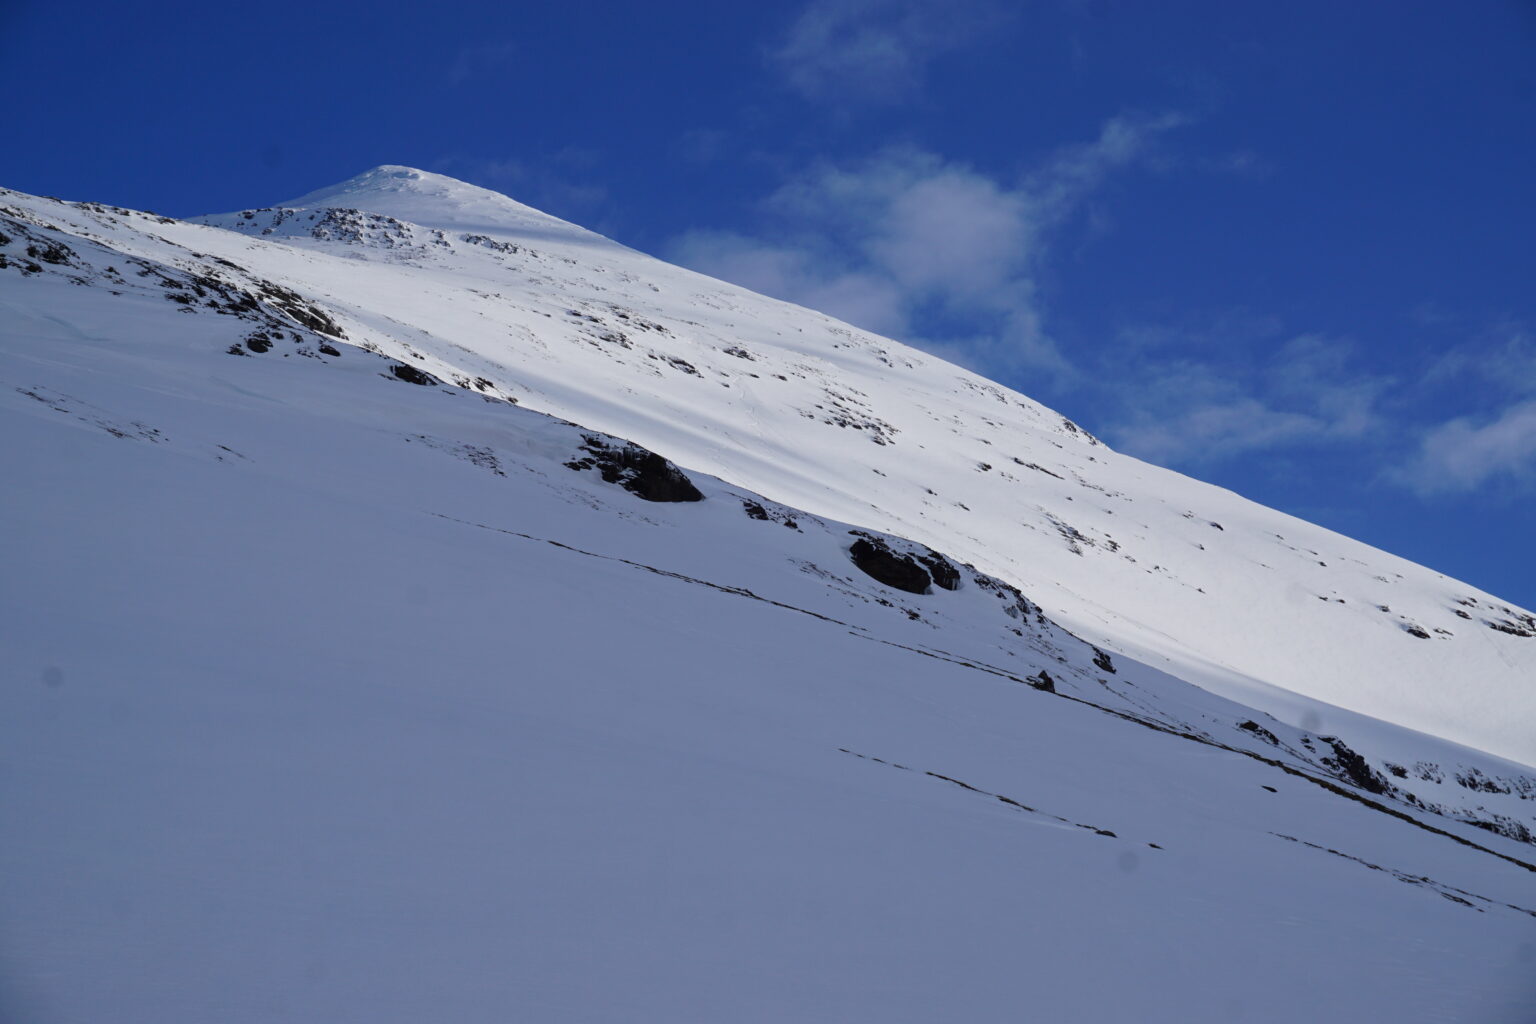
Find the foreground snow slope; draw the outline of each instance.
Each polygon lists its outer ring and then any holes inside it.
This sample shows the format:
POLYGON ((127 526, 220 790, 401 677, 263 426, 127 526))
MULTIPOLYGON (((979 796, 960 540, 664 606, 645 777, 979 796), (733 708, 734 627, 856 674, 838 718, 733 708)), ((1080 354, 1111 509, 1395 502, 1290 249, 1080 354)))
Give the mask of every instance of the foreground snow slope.
POLYGON ((68 231, 96 233, 119 249, 192 269, 222 258, 306 296, 353 340, 458 382, 615 434, 794 507, 906 536, 949 552, 1026 589, 1062 622, 1091 640, 1303 725, 1330 730, 1343 718, 1292 697, 1299 694, 1536 765, 1536 618, 1475 588, 1209 486, 1114 453, 1047 408, 952 365, 813 313, 660 262, 486 190, 409 168, 384 167, 277 208, 206 218, 208 227, 10 196, 10 203, 68 231))
POLYGON ((8 682, 0 727, 0 1017, 32 1024, 320 1021, 1091 1021, 1528 1021, 1536 944, 1534 848, 1419 806, 1436 800, 1491 801, 1483 816, 1526 808, 1534 784, 1497 758, 1295 698, 1306 715, 1336 715, 1342 747, 1073 637, 1024 595, 940 553, 788 507, 690 470, 700 502, 647 503, 601 473, 622 441, 430 379, 340 342, 304 300, 223 264, 201 277, 23 221, 9 222, 0 279, 0 420, 7 569, 0 595, 8 682), (938 584, 912 594, 878 583, 850 561, 859 540, 922 561, 938 584), (1435 767, 1380 790, 1385 755, 1435 767), (1473 773, 1508 794, 1456 784, 1473 773))

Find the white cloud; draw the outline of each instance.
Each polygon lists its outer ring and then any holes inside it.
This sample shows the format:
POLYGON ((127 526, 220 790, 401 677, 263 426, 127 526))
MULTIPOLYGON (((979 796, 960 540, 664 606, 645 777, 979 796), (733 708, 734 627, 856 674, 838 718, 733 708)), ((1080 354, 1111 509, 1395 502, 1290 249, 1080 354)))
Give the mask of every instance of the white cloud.
POLYGON ((1042 215, 1054 214, 1059 217, 1070 213, 1085 196, 1100 187, 1111 172, 1146 157, 1153 144, 1169 131, 1188 123, 1188 117, 1178 113, 1164 113, 1151 118, 1117 117, 1106 121, 1095 141, 1062 148, 1042 169, 1032 175, 1026 186, 1042 215))
POLYGON ((1398 479, 1422 495, 1474 490, 1498 478, 1506 477, 1526 486, 1536 482, 1536 400, 1527 400, 1510 405, 1492 419, 1480 423, 1472 418, 1456 418, 1425 432, 1414 459, 1396 475, 1398 479))
POLYGON ((1423 404, 1438 411, 1436 424, 1415 432, 1416 442, 1412 453, 1387 474, 1389 479, 1424 496, 1468 492, 1500 482, 1527 489, 1536 485, 1536 332, 1529 322, 1506 319, 1480 326, 1440 310, 1419 310, 1420 319, 1461 334, 1468 339, 1443 349, 1417 384, 1429 400, 1423 404))
MULTIPOLYGON (((1500 393, 1521 396, 1536 393, 1536 329, 1526 322, 1504 321, 1483 330, 1470 331, 1473 339, 1445 350, 1426 373, 1426 381, 1439 384, 1475 381, 1481 391, 1491 387, 1500 393)), ((1439 317, 1454 328, 1463 329, 1448 314, 1439 317)))
POLYGON ((850 168, 822 166, 784 186, 769 202, 770 210, 801 225, 801 234, 822 233, 821 245, 845 249, 845 257, 865 265, 926 300, 967 301, 994 297, 1031 261, 1037 246, 1028 198, 962 165, 947 163, 928 153, 912 150, 890 151, 850 168))
POLYGON ((1166 418, 1155 418, 1144 413, 1136 419, 1112 429, 1108 436, 1123 452, 1164 465, 1197 465, 1219 461, 1241 453, 1265 449, 1317 437, 1327 433, 1327 425, 1312 415, 1275 409, 1252 397, 1236 396, 1227 402, 1187 405, 1166 418))
POLYGON ((668 248, 669 259, 763 293, 807 306, 879 334, 901 336, 909 330, 906 301, 895 282, 883 275, 847 269, 828 253, 818 252, 814 246, 776 245, 729 232, 692 231, 672 241, 668 248))
POLYGON ((693 232, 669 247, 675 260, 766 293, 823 311, 870 330, 899 337, 966 364, 1001 370, 1036 370, 1063 381, 1075 372, 1045 328, 1037 279, 1049 252, 1050 236, 1115 169, 1134 162, 1150 143, 1181 120, 1163 117, 1144 121, 1120 117, 1108 122, 1094 141, 1060 150, 1020 183, 1009 184, 926 151, 910 148, 890 149, 855 164, 819 164, 790 179, 762 204, 769 223, 764 239, 720 232, 693 232))
POLYGON ((1271 356, 1267 377, 1269 393, 1278 400, 1305 404, 1326 426, 1326 436, 1341 439, 1359 438, 1385 425, 1378 409, 1379 399, 1397 383, 1393 377, 1357 371, 1350 365, 1355 351, 1352 345, 1317 334, 1303 334, 1289 340, 1271 356))
POLYGON ((781 46, 770 55, 792 89, 809 98, 848 101, 890 101, 910 95, 919 88, 929 62, 966 44, 1003 19, 1002 8, 986 0, 826 0, 811 0, 792 24, 781 46))
POLYGON ((1039 257, 1037 231, 1029 197, 965 167, 917 150, 889 151, 850 167, 820 166, 792 180, 764 202, 776 237, 759 241, 736 234, 693 233, 676 242, 670 252, 678 261, 757 290, 829 313, 866 329, 919 343, 969 363, 998 360, 997 365, 1031 364, 1066 373, 1068 365, 1041 330, 1031 269, 1039 257), (926 336, 937 322, 960 329, 965 338, 926 336))
POLYGON ((1391 483, 1423 496, 1470 493, 1501 482, 1524 488, 1536 486, 1536 370, 1528 332, 1498 333, 1496 343, 1468 344, 1442 355, 1427 374, 1409 378, 1358 369, 1353 345, 1318 334, 1299 334, 1276 346, 1272 321, 1218 317, 1219 329, 1182 332, 1165 328, 1133 330, 1094 377, 1090 398, 1109 411, 1099 432, 1119 450, 1163 464, 1188 469, 1282 448, 1357 446, 1383 470, 1365 474, 1365 481, 1391 483), (1490 395, 1510 395, 1496 411, 1445 419, 1446 396, 1430 392, 1452 378, 1471 379, 1466 395, 1487 406, 1490 395), (1268 358, 1251 358, 1256 349, 1272 349, 1268 358), (1221 346, 1224 329, 1230 345, 1221 346))
POLYGON ((1298 335, 1279 345, 1266 360, 1254 360, 1246 350, 1249 342, 1274 343, 1263 334, 1247 338, 1237 335, 1227 350, 1216 348, 1207 336, 1176 339, 1161 331, 1155 345, 1122 351, 1095 379, 1101 401, 1114 409, 1103 435, 1122 451, 1163 464, 1193 466, 1218 462, 1244 454, 1286 446, 1356 442, 1384 435, 1388 422, 1377 407, 1381 396, 1394 382, 1389 378, 1356 370, 1351 366, 1352 346, 1316 334, 1298 335), (1167 352, 1173 346, 1195 349, 1202 359, 1179 358, 1167 352))

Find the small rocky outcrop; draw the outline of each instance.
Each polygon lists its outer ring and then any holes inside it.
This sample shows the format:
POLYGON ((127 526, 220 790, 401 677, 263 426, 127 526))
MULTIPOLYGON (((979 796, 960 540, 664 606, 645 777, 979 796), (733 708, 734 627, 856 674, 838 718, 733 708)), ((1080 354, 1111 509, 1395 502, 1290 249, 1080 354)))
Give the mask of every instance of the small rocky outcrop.
POLYGON ((911 555, 896 552, 881 538, 865 535, 858 538, 849 549, 849 555, 855 566, 872 578, 885 585, 904 592, 921 595, 930 593, 932 578, 928 570, 911 555))
POLYGON ((629 442, 620 442, 595 435, 584 435, 583 456, 566 463, 567 468, 578 470, 596 470, 605 482, 616 484, 645 500, 655 502, 692 502, 702 500, 704 496, 681 470, 662 456, 629 442))
POLYGON ((1335 737, 1324 736, 1320 738, 1333 748, 1334 756, 1320 759, 1325 766, 1336 771, 1357 787, 1373 794, 1382 795, 1394 792, 1394 787, 1382 776, 1373 770, 1366 759, 1335 737))
MULTIPOLYGON (((1031 613, 1031 606, 1018 588, 983 574, 974 574, 972 580, 981 589, 992 592, 1005 601, 1004 610, 1009 617, 1026 622, 1031 613)), ((1041 623, 1045 621, 1043 614, 1036 612, 1041 623)))
POLYGON ((1524 824, 1505 815, 1492 814, 1488 820, 1472 817, 1460 819, 1466 824, 1492 832, 1520 842, 1536 845, 1536 835, 1524 824))
POLYGON ((927 554, 915 556, 927 569, 934 585, 949 591, 957 591, 960 586, 961 575, 958 569, 943 556, 930 550, 927 554))
POLYGON ((316 304, 305 299, 294 291, 268 281, 260 281, 261 298, 269 305, 279 310, 304 327, 316 333, 342 339, 347 337, 343 329, 316 304))
POLYGON ((1274 733, 1252 720, 1245 720, 1236 726, 1241 730, 1249 732, 1265 741, 1271 745, 1278 745, 1278 739, 1274 733))
POLYGON ((850 548, 850 555, 856 566, 876 580, 894 588, 917 594, 927 594, 931 585, 950 592, 960 590, 962 576, 959 568, 938 552, 920 545, 912 545, 918 550, 906 552, 895 550, 885 538, 858 530, 853 530, 849 533, 860 539, 850 548))
POLYGON ((272 338, 268 332, 259 330, 251 332, 245 336, 245 345, 251 352, 259 354, 269 352, 273 345, 272 338))
POLYGON ((777 507, 771 511, 759 502, 749 499, 743 499, 743 509, 748 517, 757 521, 776 522, 791 529, 799 530, 798 522, 781 507, 777 507))
POLYGON ((408 383, 423 386, 435 386, 441 382, 435 377, 417 368, 407 364, 395 363, 390 366, 390 372, 395 378, 408 383))

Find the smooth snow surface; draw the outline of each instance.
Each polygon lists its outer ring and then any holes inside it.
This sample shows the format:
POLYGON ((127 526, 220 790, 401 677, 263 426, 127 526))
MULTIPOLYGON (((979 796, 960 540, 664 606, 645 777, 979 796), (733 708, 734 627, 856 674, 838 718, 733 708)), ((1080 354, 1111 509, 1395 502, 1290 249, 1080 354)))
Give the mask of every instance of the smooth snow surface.
POLYGON ((1531 1021, 1536 1000, 1536 781, 1523 767, 1455 740, 1529 757, 1518 725, 1479 716, 1522 713, 1536 639, 1517 636, 1525 613, 1417 567, 1108 451, 1036 404, 921 354, 643 257, 477 188, 402 168, 381 168, 290 209, 215 217, 229 229, 0 192, 0 407, 6 692, 0 742, 0 1018, 32 1023, 662 1021, 1531 1021), (703 501, 650 503, 603 478, 594 453, 622 450, 631 438, 681 464, 703 501), (955 577, 918 595, 882 586, 849 560, 859 538, 955 577), (1392 595, 1391 612, 1358 607, 1375 586, 1392 595), (1326 704, 1283 673, 1315 673, 1326 704))

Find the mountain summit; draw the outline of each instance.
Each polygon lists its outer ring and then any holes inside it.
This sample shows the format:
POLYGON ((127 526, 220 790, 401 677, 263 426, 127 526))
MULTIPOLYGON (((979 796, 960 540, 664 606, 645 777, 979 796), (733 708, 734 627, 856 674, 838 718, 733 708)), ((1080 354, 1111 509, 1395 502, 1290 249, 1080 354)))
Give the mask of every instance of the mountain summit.
POLYGON ((1536 616, 1465 584, 1226 492, 1116 453, 1057 411, 903 344, 650 258, 481 188, 405 167, 382 167, 286 204, 187 221, 0 190, 0 363, 4 664, 0 1018, 43 1022, 344 1020, 750 1020, 1270 1022, 1343 1019, 1519 1021, 1529 1018, 1536 865, 1536 616))
POLYGON ((381 165, 334 185, 319 189, 277 205, 282 208, 313 210, 329 208, 353 209, 387 216, 421 226, 449 231, 513 234, 528 239, 558 240, 568 244, 607 242, 602 236, 523 204, 496 192, 443 175, 398 165, 381 165))

